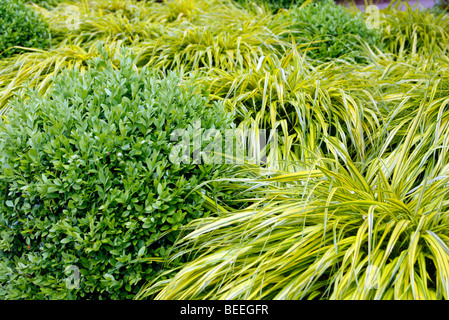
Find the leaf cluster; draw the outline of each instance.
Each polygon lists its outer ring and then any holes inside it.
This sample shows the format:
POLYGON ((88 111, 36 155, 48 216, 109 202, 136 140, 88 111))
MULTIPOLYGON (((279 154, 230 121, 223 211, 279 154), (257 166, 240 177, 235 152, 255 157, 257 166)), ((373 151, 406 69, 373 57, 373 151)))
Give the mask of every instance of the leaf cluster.
POLYGON ((185 164, 170 160, 173 144, 171 133, 178 129, 201 135, 205 129, 225 129, 232 119, 223 114, 221 104, 211 104, 193 83, 183 82, 178 74, 158 75, 146 69, 137 72, 133 58, 124 52, 118 58, 111 57, 101 48, 101 56, 89 61, 90 67, 85 73, 75 69, 61 73, 50 93, 44 98, 33 91, 25 92, 13 101, 14 111, 6 124, 2 122, 0 132, 0 203, 1 211, 0 224, 2 239, 0 244, 2 296, 11 299, 81 298, 86 299, 120 299, 133 297, 139 285, 154 276, 160 268, 166 251, 174 241, 181 226, 193 219, 208 215, 210 211, 204 204, 204 188, 197 188, 201 183, 216 177, 221 165, 189 162, 185 164), (66 269, 71 266, 79 267, 81 278, 80 290, 69 290, 65 285, 66 269), (194 127, 194 121, 200 121, 202 130, 194 127), (117 69, 112 60, 120 60, 117 69))
POLYGON ((26 5, 23 0, 0 0, 0 58, 7 57, 24 51, 20 47, 47 48, 50 43, 50 33, 48 24, 43 19, 43 18, 26 5))

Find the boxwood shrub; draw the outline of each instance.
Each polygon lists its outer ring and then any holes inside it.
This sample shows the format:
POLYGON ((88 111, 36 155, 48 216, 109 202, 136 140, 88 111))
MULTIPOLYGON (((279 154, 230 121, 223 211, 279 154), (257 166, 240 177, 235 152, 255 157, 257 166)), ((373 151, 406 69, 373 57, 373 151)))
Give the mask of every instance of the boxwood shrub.
POLYGON ((29 7, 25 5, 24 0, 0 0, 0 58, 7 57, 23 51, 23 50, 16 48, 12 48, 15 46, 39 48, 46 48, 50 42, 50 34, 48 24, 35 12, 29 7))
POLYGON ((123 299, 132 298, 142 284, 153 278, 161 266, 156 260, 162 257, 173 242, 181 226, 189 221, 210 214, 203 206, 205 187, 191 191, 204 181, 215 178, 224 165, 208 164, 178 163, 169 159, 174 142, 171 136, 175 129, 185 129, 193 135, 195 121, 201 121, 202 130, 227 128, 232 121, 219 104, 210 102, 191 81, 184 81, 180 75, 172 73, 164 77, 145 69, 137 71, 132 56, 125 54, 114 60, 101 48, 101 57, 90 62, 90 69, 83 74, 75 69, 56 77, 53 89, 44 98, 30 91, 11 102, 13 108, 5 123, 0 123, 0 284, 0 298, 9 299, 123 299), (111 61, 121 62, 116 69, 111 61))

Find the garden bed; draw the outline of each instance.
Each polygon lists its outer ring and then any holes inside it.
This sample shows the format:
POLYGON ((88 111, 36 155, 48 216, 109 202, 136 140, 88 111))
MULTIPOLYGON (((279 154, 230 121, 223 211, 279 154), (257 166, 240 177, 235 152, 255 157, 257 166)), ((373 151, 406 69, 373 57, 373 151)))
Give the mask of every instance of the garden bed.
POLYGON ((26 2, 1 0, 0 47, 0 299, 73 299, 77 300, 128 299, 289 299, 386 299, 449 299, 449 55, 449 17, 443 9, 415 8, 399 2, 380 8, 378 16, 329 1, 285 1, 177 0, 163 1, 107 0, 26 2))

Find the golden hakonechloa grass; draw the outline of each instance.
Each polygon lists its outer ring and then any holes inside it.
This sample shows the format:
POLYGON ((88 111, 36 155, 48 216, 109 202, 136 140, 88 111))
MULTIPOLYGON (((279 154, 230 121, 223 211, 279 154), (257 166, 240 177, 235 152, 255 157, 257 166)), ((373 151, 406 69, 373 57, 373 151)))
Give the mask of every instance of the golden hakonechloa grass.
POLYGON ((281 15, 274 15, 259 7, 245 9, 229 0, 199 1, 201 0, 178 0, 165 3, 131 0, 122 1, 112 0, 96 0, 76 2, 67 0, 62 2, 55 8, 47 9, 34 5, 33 7, 43 15, 50 24, 53 39, 51 50, 41 51, 31 48, 24 54, 0 61, 0 110, 4 108, 10 97, 27 83, 26 86, 35 86, 42 94, 60 69, 74 66, 69 61, 82 61, 93 56, 98 42, 102 41, 114 51, 117 44, 130 47, 139 58, 138 67, 148 66, 154 68, 177 69, 181 68, 193 70, 214 67, 225 69, 244 68, 260 55, 269 52, 281 54, 285 48, 289 48, 287 26, 289 22, 282 19, 281 15))
POLYGON ((393 128, 376 150, 378 156, 362 163, 353 161, 347 151, 330 139, 326 146, 339 156, 316 159, 306 170, 293 173, 280 172, 267 179, 262 176, 251 181, 242 179, 228 185, 238 193, 251 189, 251 194, 257 194, 250 206, 241 210, 227 210, 220 212, 218 216, 196 221, 190 225, 190 231, 179 242, 175 256, 190 254, 195 257, 167 280, 154 283, 142 289, 138 298, 154 295, 156 299, 423 299, 447 299, 449 295, 449 229, 447 225, 449 217, 449 167, 448 162, 449 112, 446 108, 449 99, 426 100, 417 109, 417 114, 408 119, 407 128, 403 134, 393 128))
POLYGON ((183 70, 186 77, 192 76, 213 100, 219 100, 234 117, 236 126, 243 130, 277 129, 277 149, 268 144, 267 165, 259 166, 249 163, 231 168, 214 182, 233 195, 233 199, 216 199, 204 194, 208 205, 217 212, 214 216, 194 221, 187 226, 170 258, 189 257, 188 262, 164 273, 165 279, 145 285, 136 298, 177 299, 449 299, 449 58, 447 54, 449 22, 447 14, 413 10, 408 4, 401 12, 398 1, 380 12, 380 32, 383 40, 378 47, 370 46, 361 39, 358 54, 367 63, 357 64, 345 57, 322 63, 310 58, 308 52, 322 43, 300 40, 284 11, 273 13, 263 6, 239 4, 230 0, 176 0, 163 2, 128 0, 85 0, 78 2, 66 0, 51 10, 34 6, 50 23, 54 36, 51 50, 38 50, 30 48, 28 52, 0 61, 0 115, 7 117, 9 99, 25 87, 32 87, 44 95, 57 74, 66 68, 87 69, 86 61, 98 55, 97 45, 100 40, 112 53, 122 46, 129 46, 137 56, 136 68, 146 67, 162 70, 183 70), (71 28, 67 23, 70 4, 78 7, 77 28, 71 28))
MULTIPOLYGON (((220 182, 252 204, 242 209, 223 208, 217 212, 217 216, 192 222, 174 250, 173 258, 185 255, 192 257, 184 266, 166 273, 169 279, 147 284, 136 298, 178 299, 447 299, 449 294, 449 232, 448 223, 449 169, 447 151, 449 146, 448 69, 447 58, 442 50, 414 50, 389 53, 366 47, 369 64, 326 63, 315 67, 306 59, 304 53, 295 46, 282 55, 261 56, 243 70, 223 70, 216 68, 209 70, 205 81, 217 99, 226 99, 228 109, 237 115, 241 125, 280 129, 279 157, 269 158, 281 160, 271 164, 267 172, 250 165, 239 170, 235 176, 247 175, 253 178, 220 182)), ((415 14, 427 17, 428 13, 411 13, 408 7, 408 22, 415 14)))
POLYGON ((380 27, 383 29, 383 41, 387 50, 400 56, 407 54, 413 54, 417 53, 426 55, 431 54, 446 54, 447 48, 449 25, 449 16, 444 12, 439 13, 422 10, 413 10, 418 6, 416 5, 412 9, 407 2, 403 2, 396 0, 391 3, 386 9, 381 11, 380 27), (401 6, 406 8, 401 11, 401 6))

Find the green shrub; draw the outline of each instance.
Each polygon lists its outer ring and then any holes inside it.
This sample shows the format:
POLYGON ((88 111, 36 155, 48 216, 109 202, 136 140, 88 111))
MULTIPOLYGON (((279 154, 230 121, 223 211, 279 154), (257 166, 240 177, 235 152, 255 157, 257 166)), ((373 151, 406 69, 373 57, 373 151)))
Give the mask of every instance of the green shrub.
POLYGON ((25 298, 30 299, 120 299, 133 297, 140 284, 152 278, 161 266, 152 257, 162 259, 177 235, 181 226, 189 221, 210 214, 204 207, 203 189, 192 190, 202 182, 216 177, 222 166, 211 164, 176 164, 170 160, 171 136, 175 129, 186 129, 193 134, 192 122, 200 120, 202 128, 225 128, 231 121, 219 104, 213 104, 190 83, 181 81, 180 76, 173 73, 162 79, 145 69, 139 72, 133 67, 135 61, 129 56, 120 57, 120 68, 115 69, 102 49, 102 57, 90 62, 90 69, 84 73, 74 70, 65 72, 56 78, 54 87, 44 98, 31 91, 23 98, 12 100, 13 112, 7 118, 8 123, 0 123, 0 231, 2 235, 0 245, 0 297, 11 299, 25 298), (65 280, 70 275, 66 269, 72 265, 77 266, 81 274, 79 290, 67 290, 65 280))
POLYGON ((380 46, 380 36, 375 29, 368 29, 362 18, 360 13, 355 14, 349 11, 344 7, 333 3, 333 1, 323 1, 309 4, 302 8, 295 8, 289 12, 289 18, 292 19, 294 31, 297 35, 298 42, 318 41, 310 46, 316 48, 310 52, 311 57, 316 59, 339 58, 345 56, 352 58, 356 58, 357 62, 360 62, 359 56, 361 51, 359 37, 370 45, 380 46))
POLYGON ((44 48, 48 46, 50 42, 50 35, 47 23, 36 13, 30 8, 26 6, 22 0, 0 0, 0 58, 9 56, 24 51, 20 49, 11 47, 18 46, 25 47, 44 48))

